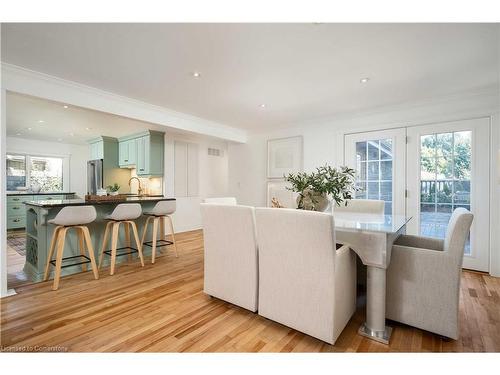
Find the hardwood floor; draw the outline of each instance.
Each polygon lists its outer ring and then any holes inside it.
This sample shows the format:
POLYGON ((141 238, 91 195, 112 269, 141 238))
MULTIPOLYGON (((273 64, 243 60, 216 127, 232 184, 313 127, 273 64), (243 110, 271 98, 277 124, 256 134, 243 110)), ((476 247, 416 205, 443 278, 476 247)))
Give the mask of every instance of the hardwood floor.
POLYGON ((201 230, 177 234, 179 257, 175 258, 169 246, 168 255, 159 256, 153 266, 147 258, 145 267, 141 268, 138 260, 117 267, 114 276, 110 276, 106 269, 101 270, 99 280, 94 280, 91 271, 62 278, 59 291, 51 291, 51 281, 22 286, 17 289, 18 295, 2 299, 1 315, 1 343, 3 351, 18 350, 49 350, 81 352, 387 352, 467 352, 500 351, 500 279, 473 272, 463 272, 460 308, 460 340, 445 341, 436 335, 390 321, 394 328, 390 346, 384 345, 357 335, 357 329, 364 319, 364 306, 361 300, 357 311, 334 346, 325 343, 220 300, 206 296, 203 292, 203 243, 201 230))

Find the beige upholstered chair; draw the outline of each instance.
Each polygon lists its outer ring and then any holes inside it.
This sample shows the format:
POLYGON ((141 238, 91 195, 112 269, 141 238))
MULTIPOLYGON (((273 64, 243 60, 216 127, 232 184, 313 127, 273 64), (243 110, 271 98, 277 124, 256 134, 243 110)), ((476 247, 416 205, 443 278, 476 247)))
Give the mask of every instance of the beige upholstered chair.
POLYGON ((414 236, 402 236, 397 240, 392 248, 391 260, 387 275, 387 295, 386 318, 393 320, 445 336, 454 339, 458 339, 458 314, 461 273, 464 248, 474 216, 467 210, 463 208, 457 208, 453 213, 448 226, 445 240, 414 236))
POLYGON ((346 246, 337 246, 335 241, 334 220, 332 215, 325 213, 290 209, 256 208, 257 241, 259 246, 259 314, 263 316, 329 343, 333 345, 355 311, 356 299, 356 273, 354 253, 346 246))
POLYGON ((237 205, 237 201, 235 197, 216 197, 212 198, 206 198, 204 199, 204 203, 213 203, 218 204, 233 205, 237 205))
POLYGON ((343 202, 340 206, 334 205, 333 212, 351 212, 356 213, 377 214, 384 215, 384 201, 380 200, 356 199, 348 200, 346 206, 343 202))
POLYGON ((257 310, 257 287, 258 283, 257 260, 257 246, 255 230, 254 208, 246 206, 206 203, 201 203, 201 209, 204 238, 204 293, 216 297, 254 312, 257 310))

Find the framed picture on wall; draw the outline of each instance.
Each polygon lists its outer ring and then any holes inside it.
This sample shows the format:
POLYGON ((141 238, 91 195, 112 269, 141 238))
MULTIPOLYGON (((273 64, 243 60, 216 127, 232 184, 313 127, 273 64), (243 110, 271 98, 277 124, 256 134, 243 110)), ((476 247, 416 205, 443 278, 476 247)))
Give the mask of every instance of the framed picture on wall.
POLYGON ((268 154, 267 157, 267 178, 283 178, 283 176, 289 173, 294 173, 302 171, 303 167, 303 136, 296 136, 294 137, 268 140, 267 149, 268 154))
POLYGON ((290 186, 288 182, 281 180, 275 180, 273 181, 268 181, 267 186, 267 207, 273 207, 272 201, 273 197, 283 208, 297 208, 297 204, 296 201, 298 194, 291 191, 286 188, 290 186))

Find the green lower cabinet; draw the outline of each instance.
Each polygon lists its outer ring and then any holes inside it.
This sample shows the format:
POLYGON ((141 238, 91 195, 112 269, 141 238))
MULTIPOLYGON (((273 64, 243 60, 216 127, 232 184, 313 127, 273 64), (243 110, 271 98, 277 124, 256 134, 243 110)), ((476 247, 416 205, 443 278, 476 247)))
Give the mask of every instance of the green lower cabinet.
POLYGON ((26 214, 22 215, 14 216, 8 216, 7 219, 7 229, 15 229, 24 228, 26 225, 26 214))

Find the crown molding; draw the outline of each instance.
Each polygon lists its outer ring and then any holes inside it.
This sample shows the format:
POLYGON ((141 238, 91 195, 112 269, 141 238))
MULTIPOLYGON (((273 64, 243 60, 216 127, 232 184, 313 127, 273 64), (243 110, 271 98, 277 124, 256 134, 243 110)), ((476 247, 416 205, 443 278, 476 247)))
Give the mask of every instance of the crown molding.
POLYGON ((245 143, 247 139, 247 131, 162 107, 151 104, 64 79, 3 62, 1 62, 1 87, 6 90, 99 111, 161 125, 174 130, 180 130, 240 143, 245 143))

